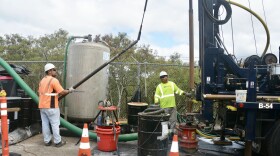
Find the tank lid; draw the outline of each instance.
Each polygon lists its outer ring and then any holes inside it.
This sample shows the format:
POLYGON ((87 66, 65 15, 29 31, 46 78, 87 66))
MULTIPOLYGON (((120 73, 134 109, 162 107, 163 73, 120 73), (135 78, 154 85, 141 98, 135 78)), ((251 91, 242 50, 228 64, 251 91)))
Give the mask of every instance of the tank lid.
POLYGON ((128 105, 141 106, 147 106, 148 104, 147 103, 137 102, 132 102, 128 103, 128 105))

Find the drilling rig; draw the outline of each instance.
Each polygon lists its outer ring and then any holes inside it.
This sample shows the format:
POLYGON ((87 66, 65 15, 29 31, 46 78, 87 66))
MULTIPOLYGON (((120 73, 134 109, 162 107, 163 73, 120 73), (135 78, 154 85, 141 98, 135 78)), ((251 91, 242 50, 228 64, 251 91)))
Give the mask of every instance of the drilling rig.
MULTIPOLYGON (((231 5, 239 5, 231 1, 219 0, 198 0, 199 24, 199 66, 201 70, 201 82, 196 88, 196 100, 202 102, 202 115, 205 120, 215 124, 214 116, 218 116, 222 120, 223 129, 233 129, 245 143, 245 155, 252 155, 252 151, 258 153, 262 153, 266 155, 273 156, 279 155, 280 151, 280 100, 280 65, 278 61, 277 56, 271 53, 266 53, 268 45, 261 56, 255 55, 248 56, 243 63, 238 62, 234 56, 229 54, 220 36, 220 26, 226 23, 230 20, 232 13, 231 5), (240 90, 245 91, 245 101, 237 101, 236 92, 240 90), (223 7, 227 14, 221 20, 219 16, 219 9, 223 7), (217 104, 217 107, 212 107, 217 104)), ((269 42, 269 34, 266 41, 269 42)))

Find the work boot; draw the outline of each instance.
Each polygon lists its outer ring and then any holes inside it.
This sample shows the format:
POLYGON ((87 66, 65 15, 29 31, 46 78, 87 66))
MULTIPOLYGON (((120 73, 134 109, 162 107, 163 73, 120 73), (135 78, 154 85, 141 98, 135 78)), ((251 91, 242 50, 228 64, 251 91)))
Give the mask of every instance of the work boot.
POLYGON ((52 140, 51 140, 47 143, 45 143, 45 146, 50 146, 52 144, 52 140))
POLYGON ((56 146, 55 147, 59 148, 60 147, 66 144, 66 141, 62 140, 58 143, 54 145, 56 146))

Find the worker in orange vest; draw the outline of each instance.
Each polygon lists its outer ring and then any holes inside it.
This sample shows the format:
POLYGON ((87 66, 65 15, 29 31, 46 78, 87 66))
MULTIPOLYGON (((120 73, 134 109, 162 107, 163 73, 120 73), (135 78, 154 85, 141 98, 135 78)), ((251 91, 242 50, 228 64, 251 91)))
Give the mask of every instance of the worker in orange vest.
POLYGON ((42 129, 44 140, 44 142, 46 146, 50 146, 52 143, 52 137, 50 129, 50 124, 52 129, 53 135, 53 141, 56 147, 60 147, 67 143, 63 140, 61 138, 59 130, 60 120, 60 112, 58 98, 59 96, 64 95, 70 93, 74 91, 73 87, 72 87, 67 90, 63 89, 58 80, 57 78, 56 80, 57 73, 56 69, 54 65, 50 63, 47 63, 44 68, 45 74, 44 78, 40 81, 39 86, 38 93, 39 91, 39 107, 41 116, 42 124, 42 129))

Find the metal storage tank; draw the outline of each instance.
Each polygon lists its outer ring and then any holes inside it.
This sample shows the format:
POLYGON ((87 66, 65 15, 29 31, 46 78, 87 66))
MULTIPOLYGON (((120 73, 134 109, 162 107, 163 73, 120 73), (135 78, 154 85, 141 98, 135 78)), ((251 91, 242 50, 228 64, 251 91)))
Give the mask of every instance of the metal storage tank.
MULTIPOLYGON (((65 106, 67 110, 67 116, 68 120, 75 121, 84 121, 82 122, 92 121, 98 112, 97 106, 99 101, 106 99, 107 95, 108 79, 109 71, 107 66, 100 71, 85 82, 76 89, 74 93, 72 93, 66 97, 65 106)), ((67 63, 66 89, 76 84, 103 64, 110 59, 110 49, 102 42, 83 42, 81 43, 74 43, 69 46, 69 50, 68 54, 67 63)), ((61 111, 65 114, 65 110, 61 111)))

